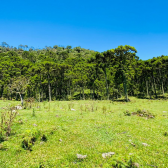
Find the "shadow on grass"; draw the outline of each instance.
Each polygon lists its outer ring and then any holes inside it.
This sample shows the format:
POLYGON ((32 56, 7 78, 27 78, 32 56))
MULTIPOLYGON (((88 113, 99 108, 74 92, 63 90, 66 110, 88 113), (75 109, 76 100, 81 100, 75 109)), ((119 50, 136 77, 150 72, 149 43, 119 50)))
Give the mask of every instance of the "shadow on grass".
POLYGON ((158 95, 157 96, 157 97, 153 95, 148 97, 143 95, 142 95, 135 96, 139 99, 155 100, 167 100, 168 98, 168 96, 158 95))
MULTIPOLYGON (((111 100, 114 102, 127 102, 126 99, 113 99, 115 100, 111 100)), ((129 100, 128 102, 130 102, 129 100)))

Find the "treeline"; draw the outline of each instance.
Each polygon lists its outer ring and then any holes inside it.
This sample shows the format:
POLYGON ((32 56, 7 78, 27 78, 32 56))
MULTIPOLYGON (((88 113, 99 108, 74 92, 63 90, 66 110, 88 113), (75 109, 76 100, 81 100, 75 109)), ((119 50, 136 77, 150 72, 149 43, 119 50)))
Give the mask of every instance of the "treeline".
POLYGON ((144 61, 139 59, 136 55, 137 52, 135 48, 127 45, 106 51, 101 53, 79 47, 72 48, 71 46, 64 47, 62 46, 46 47, 43 49, 38 49, 30 48, 26 45, 21 45, 17 48, 10 47, 7 43, 3 42, 0 48, 0 97, 10 99, 20 99, 34 97, 39 101, 48 100, 60 100, 83 99, 117 99, 124 95, 127 102, 129 100, 128 95, 146 98, 158 98, 158 96, 164 96, 168 89, 167 85, 168 81, 167 77, 168 73, 168 56, 162 56, 144 61))

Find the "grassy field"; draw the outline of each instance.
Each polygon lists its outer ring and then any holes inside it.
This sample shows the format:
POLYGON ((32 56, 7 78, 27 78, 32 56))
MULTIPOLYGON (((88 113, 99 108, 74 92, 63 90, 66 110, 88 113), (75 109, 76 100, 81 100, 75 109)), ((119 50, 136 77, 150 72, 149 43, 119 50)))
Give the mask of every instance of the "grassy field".
MULTIPOLYGON (((27 108, 19 111, 13 123, 12 128, 11 135, 2 142, 0 144, 0 167, 5 168, 11 168, 16 167, 20 168, 25 167, 39 168, 46 167, 82 167, 86 168, 95 167, 101 167, 105 168, 112 167, 139 167, 153 167, 164 168, 168 167, 168 100, 153 100, 137 99, 132 97, 130 102, 94 101, 55 101, 50 103, 46 102, 33 104, 33 108, 27 108), (138 112, 140 111, 151 112, 150 117, 141 114, 131 115, 132 112, 138 112), (102 153, 114 152, 115 154, 110 157, 103 158, 102 153), (77 154, 87 155, 86 158, 82 159, 77 158, 77 154)), ((1 101, 0 102, 1 111, 6 110, 1 108, 10 104, 14 106, 21 102, 7 101, 1 101)))

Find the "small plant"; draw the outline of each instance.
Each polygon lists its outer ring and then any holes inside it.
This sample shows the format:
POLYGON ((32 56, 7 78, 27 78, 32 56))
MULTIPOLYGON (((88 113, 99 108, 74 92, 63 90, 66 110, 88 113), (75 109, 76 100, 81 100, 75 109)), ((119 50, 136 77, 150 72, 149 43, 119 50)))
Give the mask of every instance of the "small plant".
POLYGON ((13 124, 15 117, 16 119, 17 111, 15 107, 8 107, 8 108, 1 112, 1 116, 0 127, 0 141, 4 140, 3 139, 4 134, 6 136, 10 136, 11 132, 11 128, 13 124))
POLYGON ((46 106, 47 102, 45 101, 43 101, 43 106, 45 110, 46 108, 46 106))
POLYGON ((102 108, 103 114, 105 114, 107 110, 106 106, 103 106, 102 108))
POLYGON ((47 140, 47 138, 45 134, 43 134, 41 138, 42 141, 46 142, 47 140))
POLYGON ((124 112, 124 115, 127 116, 136 115, 142 117, 147 117, 148 119, 151 118, 155 118, 155 115, 144 109, 144 110, 139 109, 135 112, 132 112, 132 113, 127 110, 124 112))
POLYGON ((68 103, 68 110, 72 110, 70 109, 74 107, 74 106, 73 102, 69 102, 71 103, 68 103))
POLYGON ((83 114, 83 109, 84 111, 83 106, 82 104, 80 105, 81 115, 83 114))
POLYGON ((67 110, 66 109, 66 107, 63 103, 62 108, 63 109, 67 110))
POLYGON ((115 168, 138 168, 139 166, 139 164, 138 163, 134 163, 132 160, 132 158, 128 159, 130 160, 124 159, 118 158, 120 159, 116 158, 118 159, 114 159, 112 162, 112 167, 115 168))
POLYGON ((25 137, 22 142, 21 146, 23 149, 32 151, 32 147, 35 141, 35 139, 33 138, 25 137))
POLYGON ((124 113, 125 116, 131 116, 131 111, 130 113, 127 109, 124 113))
POLYGON ((89 111, 89 108, 87 104, 85 104, 85 113, 88 109, 89 111))
POLYGON ((94 112, 94 104, 91 104, 91 111, 94 112))
POLYGON ((20 118, 17 123, 22 124, 23 124, 23 120, 20 118))
POLYGON ((5 141, 5 139, 3 135, 1 133, 0 136, 0 143, 4 141, 5 141))
POLYGON ((166 132, 165 131, 164 136, 168 136, 168 132, 166 132))
POLYGON ((35 110, 33 106, 33 111, 32 116, 35 117, 35 110))
POLYGON ((68 110, 71 110, 71 105, 72 104, 68 103, 68 110))
POLYGON ((147 117, 148 119, 151 118, 155 118, 155 115, 144 109, 143 110, 139 109, 138 108, 137 112, 133 112, 133 114, 136 114, 141 117, 147 117))
POLYGON ((9 148, 9 144, 8 141, 6 141, 0 144, 0 150, 7 150, 9 148))
POLYGON ((96 105, 96 110, 97 112, 98 108, 96 105))
POLYGON ((32 147, 39 137, 40 135, 40 131, 35 129, 31 130, 26 130, 25 132, 25 136, 24 136, 22 141, 21 146, 23 149, 32 151, 32 147))
POLYGON ((50 103, 49 101, 49 105, 48 108, 50 112, 50 103))
POLYGON ((35 104, 35 99, 32 97, 28 98, 25 100, 25 108, 31 109, 35 104))

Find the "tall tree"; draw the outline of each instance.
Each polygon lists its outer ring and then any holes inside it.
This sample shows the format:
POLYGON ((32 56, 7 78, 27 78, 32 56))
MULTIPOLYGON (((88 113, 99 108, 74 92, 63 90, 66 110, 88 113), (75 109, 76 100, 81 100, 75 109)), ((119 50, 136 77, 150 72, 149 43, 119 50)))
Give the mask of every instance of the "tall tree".
POLYGON ((18 93, 20 97, 21 101, 21 105, 23 106, 23 98, 27 88, 27 86, 29 82, 29 80, 25 77, 20 77, 22 76, 18 77, 17 79, 13 80, 11 87, 13 91, 14 92, 18 93))
POLYGON ((115 54, 117 57, 119 63, 119 67, 118 67, 119 69, 122 73, 122 79, 124 90, 125 97, 126 101, 129 101, 128 97, 127 86, 129 74, 129 71, 131 71, 132 67, 134 61, 138 60, 138 57, 136 56, 137 50, 133 47, 128 45, 122 46, 123 45, 119 46, 117 46, 119 47, 114 49, 115 53, 115 54))

